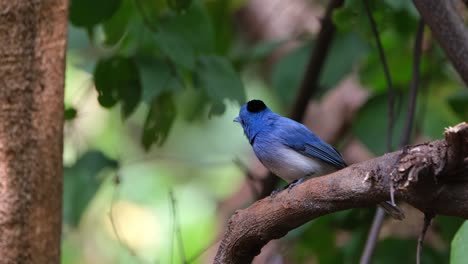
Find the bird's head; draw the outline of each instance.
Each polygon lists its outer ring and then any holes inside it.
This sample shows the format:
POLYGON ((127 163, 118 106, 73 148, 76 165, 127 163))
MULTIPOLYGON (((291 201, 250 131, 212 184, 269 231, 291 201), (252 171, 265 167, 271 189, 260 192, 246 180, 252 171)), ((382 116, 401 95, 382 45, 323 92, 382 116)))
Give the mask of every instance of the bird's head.
POLYGON ((263 101, 259 100, 252 100, 242 106, 239 113, 239 116, 234 119, 234 122, 238 122, 243 127, 245 135, 251 140, 253 139, 258 132, 266 126, 268 126, 268 115, 274 115, 274 113, 267 107, 263 101))

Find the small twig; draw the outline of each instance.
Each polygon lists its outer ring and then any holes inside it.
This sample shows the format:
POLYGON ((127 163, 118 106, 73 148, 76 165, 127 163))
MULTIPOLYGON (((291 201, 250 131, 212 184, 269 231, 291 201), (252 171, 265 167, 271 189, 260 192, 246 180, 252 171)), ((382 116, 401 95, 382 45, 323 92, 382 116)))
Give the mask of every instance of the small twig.
POLYGON ((389 99, 388 106, 389 106, 388 115, 388 124, 387 145, 387 151, 392 151, 392 141, 394 122, 394 91, 389 69, 387 61, 385 55, 376 23, 373 17, 372 12, 370 8, 368 0, 363 0, 366 13, 368 17, 369 21, 376 43, 380 59, 383 67, 384 73, 386 79, 389 99))
POLYGON ((376 246, 381 227, 385 216, 385 212, 382 208, 378 207, 374 217, 373 221, 365 246, 363 253, 360 260, 360 264, 363 264, 370 263, 375 247, 376 246))
MULTIPOLYGON (((410 98, 408 104, 408 109, 404 128, 400 142, 400 148, 408 144, 409 144, 412 132, 416 107, 416 103, 420 77, 420 64, 422 52, 422 42, 424 30, 424 21, 421 19, 418 25, 414 46, 413 67, 413 74, 410 91, 410 98)), ((373 251, 377 242, 377 238, 380 232, 380 228, 382 224, 378 225, 375 223, 378 219, 382 222, 384 218, 379 216, 379 211, 377 211, 375 216, 373 225, 368 237, 363 255, 361 259, 361 264, 370 262, 373 251), (378 226, 379 228, 376 232, 373 226, 378 226), (370 245, 372 243, 375 245, 370 245)), ((394 196, 393 185, 391 185, 392 189, 390 193, 392 200, 392 204, 395 205, 394 196)), ((391 133, 389 133, 387 140, 387 148, 391 147, 391 141, 390 137, 391 133)), ((367 10, 369 10, 367 0, 365 0, 367 10)), ((390 125, 393 121, 389 123, 389 131, 390 129, 390 125)), ((381 59, 383 55, 383 49, 382 51, 381 59)), ((390 88, 391 83, 388 83, 390 88)), ((384 68, 388 68, 385 65, 384 68)))
POLYGON ((424 221, 423 228, 419 236, 418 241, 417 249, 416 262, 418 264, 420 264, 422 251, 422 248, 425 236, 433 218, 435 217, 435 214, 429 213, 425 213, 424 216, 424 221))
POLYGON ((417 98, 420 76, 420 66, 422 51, 422 46, 424 31, 424 20, 420 19, 417 30, 416 35, 414 47, 413 66, 413 76, 411 81, 410 94, 406 119, 402 136, 400 143, 400 146, 404 146, 409 144, 411 136, 413 127, 415 113, 417 98))
POLYGON ((301 85, 297 94, 293 108, 290 114, 291 118, 299 122, 301 122, 305 114, 306 108, 311 97, 317 92, 318 88, 319 78, 324 65, 336 32, 336 27, 333 22, 332 16, 334 10, 342 6, 345 0, 332 0, 327 7, 325 14, 322 20, 321 28, 318 34, 315 46, 308 63, 305 72, 301 85))
POLYGON ((175 233, 180 255, 182 259, 182 263, 186 264, 188 263, 185 255, 185 251, 181 232, 180 225, 177 213, 176 202, 174 195, 172 190, 169 191, 169 195, 171 206, 171 212, 173 220, 174 225, 173 232, 175 233))
POLYGON ((138 10, 138 14, 139 12, 141 16, 145 25, 153 32, 157 32, 157 29, 147 16, 142 5, 140 1, 142 0, 135 0, 135 4, 138 10))
POLYGON ((115 185, 115 188, 112 195, 110 208, 108 214, 109 219, 111 223, 111 226, 115 235, 121 246, 127 250, 131 256, 133 256, 138 262, 143 263, 147 263, 149 262, 143 260, 137 253, 121 236, 119 232, 113 216, 113 209, 115 202, 116 202, 119 195, 119 185, 121 180, 118 172, 117 172, 113 180, 115 185))
MULTIPOLYGON (((379 55, 383 68, 387 84, 388 96, 388 118, 387 133, 386 146, 387 152, 392 151, 392 142, 394 123, 395 115, 394 110, 395 98, 394 91, 390 72, 377 27, 376 23, 373 17, 371 9, 368 0, 363 0, 365 9, 376 43, 379 55)), ((380 208, 378 208, 374 217, 374 220, 370 231, 368 235, 363 253, 361 257, 361 264, 366 264, 370 263, 378 238, 383 221, 386 213, 380 208)), ((393 188, 391 188, 390 195, 392 199, 392 204, 395 205, 393 188)))

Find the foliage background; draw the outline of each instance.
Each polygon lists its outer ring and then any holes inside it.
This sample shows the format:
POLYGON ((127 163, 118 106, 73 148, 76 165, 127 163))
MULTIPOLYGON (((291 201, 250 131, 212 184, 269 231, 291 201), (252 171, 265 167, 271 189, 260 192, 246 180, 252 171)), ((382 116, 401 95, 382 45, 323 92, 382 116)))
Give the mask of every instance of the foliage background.
MULTIPOLYGON (((244 168, 233 160, 239 160, 248 167, 253 155, 240 127, 232 121, 241 105, 250 99, 261 98, 274 110, 286 115, 292 105, 315 40, 315 32, 272 39, 250 40, 239 15, 249 2, 244 0, 151 0, 118 0, 84 1, 72 0, 70 8, 66 84, 65 171, 63 263, 180 263, 186 259, 196 263, 209 263, 216 247, 193 259, 215 242, 223 230, 227 217, 220 212, 224 201, 236 194, 246 180, 244 168), (297 45, 272 63, 271 55, 292 41, 297 45)), ((344 138, 335 145, 344 149, 349 138, 356 138, 374 155, 385 154, 385 139, 387 132, 387 87, 370 28, 361 1, 350 0, 333 14, 338 31, 320 78, 320 88, 315 100, 319 100, 351 74, 357 76, 370 95, 366 103, 361 107, 344 138)), ((292 232, 282 239, 276 255, 291 263, 357 263, 373 216, 374 209, 355 209, 322 217, 292 232)), ((414 135, 415 142, 440 138, 444 128, 468 118, 468 93, 428 30, 426 30, 414 135)), ((373 1, 372 5, 397 93, 397 115, 393 142, 396 148, 402 131, 411 74, 414 37, 419 15, 410 1, 389 1, 373 1)), ((468 226, 457 218, 437 217, 423 252, 423 263, 462 263, 466 256, 468 226)), ((412 217, 402 223, 386 222, 374 256, 374 263, 413 262, 415 257, 417 231, 421 228, 422 216, 410 208, 404 207, 412 217)), ((302 1, 321 12, 326 4, 321 1, 302 1)), ((312 120, 323 124, 331 120, 312 120)))

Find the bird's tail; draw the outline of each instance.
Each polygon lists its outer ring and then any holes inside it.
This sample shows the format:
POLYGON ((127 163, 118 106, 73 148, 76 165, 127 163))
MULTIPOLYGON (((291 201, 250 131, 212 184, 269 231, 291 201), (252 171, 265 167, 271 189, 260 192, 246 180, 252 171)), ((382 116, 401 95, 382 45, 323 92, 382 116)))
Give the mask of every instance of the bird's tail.
POLYGON ((403 220, 405 217, 405 215, 403 211, 397 206, 393 204, 389 201, 387 201, 379 203, 379 207, 380 206, 391 216, 395 219, 399 220, 403 220))

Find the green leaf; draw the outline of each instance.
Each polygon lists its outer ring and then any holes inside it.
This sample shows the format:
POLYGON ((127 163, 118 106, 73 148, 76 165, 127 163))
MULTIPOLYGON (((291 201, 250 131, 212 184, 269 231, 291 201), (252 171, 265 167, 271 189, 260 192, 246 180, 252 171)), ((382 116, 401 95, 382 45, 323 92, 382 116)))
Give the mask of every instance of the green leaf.
POLYGON ((450 263, 453 264, 465 264, 468 258, 468 221, 465 221, 456 234, 452 241, 451 246, 450 263))
POLYGON ((235 6, 241 4, 240 1, 246 1, 244 0, 239 0, 231 1, 222 0, 220 1, 204 1, 207 10, 213 26, 214 49, 216 54, 227 54, 230 50, 233 44, 237 44, 236 37, 236 30, 235 19, 231 19, 235 14, 235 12, 239 9, 235 6))
MULTIPOLYGON (((387 32, 381 34, 382 44, 384 49, 392 80, 393 85, 395 89, 408 89, 410 81, 412 77, 413 53, 412 49, 402 47, 401 43, 405 43, 405 39, 400 36, 397 32, 387 32)), ((363 84, 376 92, 382 92, 386 91, 388 87, 382 63, 374 45, 374 51, 367 58, 367 60, 363 61, 363 66, 360 72, 360 78, 363 84)))
MULTIPOLYGON (((417 241, 415 240, 398 239, 392 238, 388 238, 378 243, 376 249, 374 253, 373 263, 378 264, 410 263, 415 263, 416 259, 416 251, 417 241)), ((446 263, 444 256, 436 251, 428 244, 424 244, 424 248, 422 251, 421 259, 421 263, 432 264, 446 263)))
POLYGON ((396 10, 404 11, 408 14, 416 18, 419 17, 419 14, 414 5, 411 1, 403 0, 384 0, 385 4, 392 8, 396 10))
POLYGON ((187 68, 185 69, 193 70, 195 63, 195 51, 191 43, 187 41, 185 36, 174 30, 170 27, 163 24, 155 35, 155 41, 163 53, 169 57, 171 61, 178 65, 187 68))
POLYGON ((221 115, 225 112, 226 108, 225 104, 218 102, 214 102, 216 103, 213 103, 209 110, 208 117, 211 118, 213 116, 217 116, 221 115))
POLYGON ((121 4, 121 0, 101 0, 97 1, 91 0, 72 0, 71 2, 69 18, 72 24, 79 27, 84 27, 89 28, 101 23, 110 18, 118 9, 121 4))
POLYGON ((357 34, 352 32, 345 34, 338 34, 332 44, 330 52, 326 59, 320 78, 320 85, 329 88, 333 87, 339 83, 343 78, 351 72, 357 63, 359 61, 364 57, 369 50, 369 45, 357 34))
POLYGON ((122 101, 122 113, 124 118, 128 117, 134 110, 140 101, 141 95, 141 87, 138 68, 133 59, 117 56, 115 56, 110 58, 102 59, 97 63, 94 73, 94 78, 96 89, 98 93, 98 102, 104 107, 113 107, 118 101, 122 101))
POLYGON ((192 3, 192 0, 167 0, 168 6, 174 10, 177 11, 183 11, 187 9, 192 3))
POLYGON ((128 30, 128 25, 131 18, 134 14, 135 10, 134 11, 134 6, 132 2, 134 0, 122 0, 120 7, 112 17, 103 23, 103 29, 105 36, 105 41, 104 43, 111 46, 117 44, 124 36, 128 30))
POLYGON ((367 223, 372 222, 374 215, 374 210, 355 208, 356 209, 351 209, 337 212, 332 215, 331 221, 333 225, 342 229, 350 231, 355 230, 363 225, 361 223, 367 223))
POLYGON ((369 222, 361 222, 359 227, 357 227, 350 232, 351 237, 340 249, 341 254, 343 259, 342 263, 359 263, 360 258, 362 253, 362 249, 364 248, 364 244, 366 240, 370 225, 369 222))
MULTIPOLYGON (((123 120, 127 118, 132 114, 139 104, 141 100, 142 89, 141 88, 140 80, 135 78, 140 78, 134 76, 135 79, 131 80, 129 80, 128 86, 124 87, 122 86, 123 89, 120 92, 120 97, 122 105, 122 110, 121 108, 123 120)), ((139 76, 138 72, 132 73, 137 75, 135 76, 139 76)), ((132 69, 138 71, 136 67, 135 69, 132 69)))
POLYGON ((253 47, 248 52, 245 56, 248 57, 245 59, 252 60, 260 60, 265 58, 286 42, 289 40, 283 39, 278 39, 280 40, 276 40, 264 41, 257 44, 253 47))
MULTIPOLYGON (((323 87, 328 88, 335 86, 341 79, 351 72, 355 64, 364 56, 368 49, 368 45, 364 42, 360 36, 355 33, 351 33, 339 34, 333 42, 329 54, 326 59, 323 69, 320 76, 319 88, 323 87)), ((314 43, 312 42, 298 48, 282 58, 273 68, 272 79, 272 85, 279 96, 286 103, 291 103, 301 84, 307 63, 313 49, 314 43)))
POLYGON ((67 121, 75 119, 77 115, 77 110, 75 108, 71 107, 67 107, 64 111, 64 119, 67 121))
POLYGON ((142 138, 142 144, 147 152, 154 143, 160 146, 164 143, 167 137, 171 127, 175 119, 176 115, 176 108, 171 93, 165 92, 158 96, 153 98, 144 124, 142 138))
POLYGON ((436 96, 431 96, 426 103, 428 106, 424 115, 424 120, 423 124, 422 131, 424 135, 431 139, 435 139, 442 138, 443 134, 444 128, 454 125, 462 121, 450 108, 448 104, 444 101, 440 101, 440 97, 436 96))
POLYGON ((266 58, 287 41, 287 39, 277 39, 275 40, 263 41, 257 44, 252 47, 241 47, 235 50, 231 56, 232 61, 234 66, 236 70, 241 71, 243 67, 248 66, 253 62, 257 62, 262 60, 266 58))
POLYGON ((173 62, 189 69, 192 69, 194 65, 194 56, 203 53, 211 53, 213 50, 213 27, 209 16, 204 6, 197 1, 194 1, 187 10, 181 13, 173 12, 169 12, 167 15, 160 18, 157 32, 155 38, 162 52, 170 58, 173 62))
POLYGON ((84 211, 91 200, 94 196, 102 182, 102 181, 97 174, 105 168, 110 168, 114 169, 118 167, 117 161, 108 158, 100 152, 94 151, 89 151, 79 158, 73 166, 64 168, 64 178, 63 217, 65 222, 73 227, 77 226, 84 211))
POLYGON ((448 102, 449 105, 454 112, 462 119, 468 120, 468 90, 464 89, 463 89, 447 98, 448 102))
POLYGON ((464 220, 460 218, 445 216, 438 216, 435 220, 437 226, 443 239, 449 242, 450 241, 454 238, 454 236, 464 222, 464 220))
POLYGON ((198 90, 192 89, 187 89, 177 97, 178 105, 182 106, 178 109, 183 119, 188 122, 192 122, 196 120, 201 120, 205 118, 206 111, 207 105, 211 102, 205 93, 198 90))
POLYGON ((152 58, 140 58, 136 61, 140 70, 140 78, 142 83, 143 89, 142 98, 147 102, 151 102, 152 98, 159 95, 164 92, 180 91, 183 87, 183 83, 176 74, 175 69, 173 69, 169 63, 158 59, 152 58))
POLYGON ((340 32, 348 32, 355 29, 357 27, 361 28, 366 25, 367 21, 367 17, 365 17, 364 9, 361 1, 350 0, 345 2, 344 6, 334 11, 332 17, 334 23, 340 32))
MULTIPOLYGON (((376 155, 381 155, 387 152, 386 146, 388 129, 388 97, 386 94, 382 94, 371 97, 359 111, 355 120, 354 120, 352 129, 354 134, 365 144, 368 149, 372 151, 376 155)), ((398 148, 399 141, 401 136, 401 132, 403 127, 404 117, 405 111, 399 111, 395 116, 392 145, 394 149, 398 148)), ((401 103, 402 109, 405 109, 407 100, 405 98, 401 103)))
MULTIPOLYGON (((195 83, 197 87, 201 87, 206 93, 210 100, 216 103, 222 103, 224 99, 234 100, 241 104, 246 101, 246 97, 243 84, 239 76, 232 66, 231 63, 222 57, 210 55, 212 56, 200 56, 197 61, 197 66, 195 72, 195 83)), ((210 111, 213 114, 221 114, 221 108, 215 104, 215 108, 210 111)))
POLYGON ((313 43, 308 43, 308 44, 298 48, 288 54, 280 59, 274 66, 272 73, 272 78, 271 82, 274 89, 280 98, 282 98, 284 103, 291 103, 300 86, 305 70, 306 65, 312 49, 313 43))
POLYGON ((314 220, 306 227, 299 242, 295 248, 295 259, 294 263, 305 263, 311 256, 315 256, 317 260, 317 263, 326 263, 335 264, 343 263, 340 255, 336 246, 336 231, 331 224, 332 215, 328 215, 314 220))

